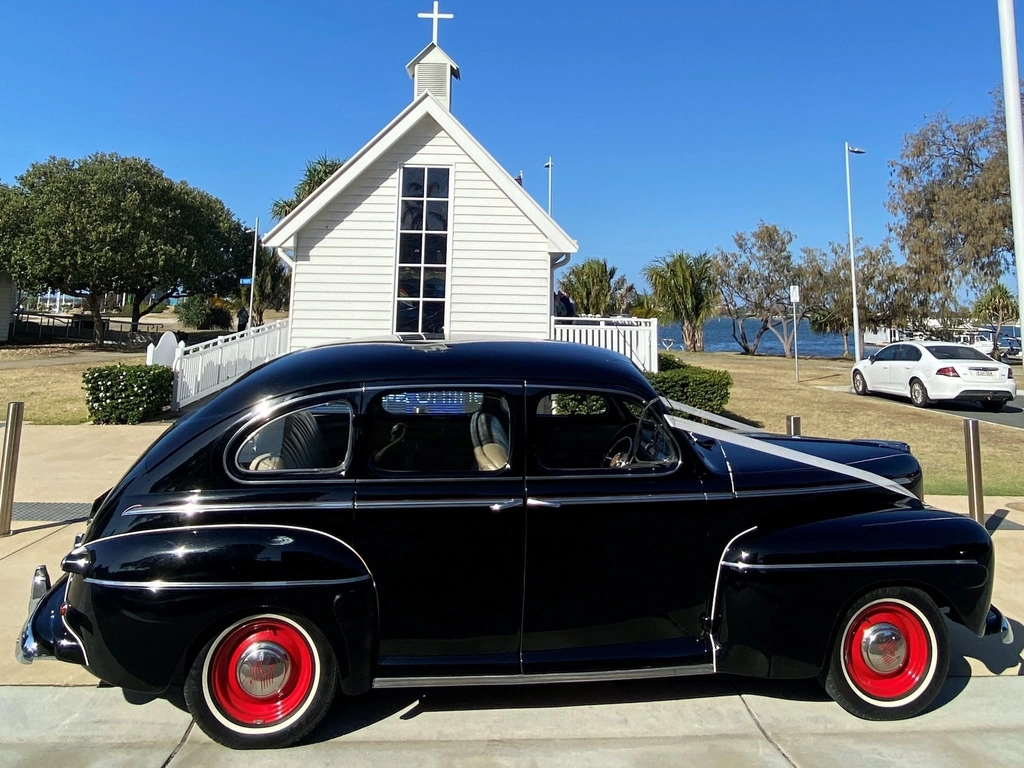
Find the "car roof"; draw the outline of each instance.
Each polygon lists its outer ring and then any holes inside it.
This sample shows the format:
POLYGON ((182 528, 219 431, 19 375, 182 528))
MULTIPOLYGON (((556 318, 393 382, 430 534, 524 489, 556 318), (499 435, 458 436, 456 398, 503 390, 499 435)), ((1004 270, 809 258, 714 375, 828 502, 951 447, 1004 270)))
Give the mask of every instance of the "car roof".
POLYGON ((449 384, 506 381, 560 382, 566 385, 624 388, 646 396, 655 397, 653 389, 636 366, 622 354, 600 348, 575 343, 537 340, 463 339, 438 340, 394 336, 350 341, 310 348, 279 357, 245 375, 203 409, 235 412, 265 398, 328 387, 346 388, 365 384, 386 385, 390 383, 405 385, 436 382, 449 384))

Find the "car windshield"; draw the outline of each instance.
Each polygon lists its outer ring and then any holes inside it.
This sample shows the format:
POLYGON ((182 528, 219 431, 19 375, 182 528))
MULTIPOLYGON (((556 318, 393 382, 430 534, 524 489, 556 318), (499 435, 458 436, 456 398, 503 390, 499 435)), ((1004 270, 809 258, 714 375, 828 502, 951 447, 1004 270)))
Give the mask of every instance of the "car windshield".
POLYGON ((937 359, 942 360, 972 360, 991 361, 991 358, 978 350, 971 347, 954 345, 944 345, 940 346, 932 346, 928 347, 930 354, 937 359))

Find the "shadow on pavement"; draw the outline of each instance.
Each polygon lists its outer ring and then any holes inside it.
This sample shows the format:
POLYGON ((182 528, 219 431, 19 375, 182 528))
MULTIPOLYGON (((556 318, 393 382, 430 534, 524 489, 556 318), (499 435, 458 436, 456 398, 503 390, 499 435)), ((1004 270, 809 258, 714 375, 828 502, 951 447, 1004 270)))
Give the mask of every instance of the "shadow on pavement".
POLYGON ((1024 650, 1024 625, 1014 619, 1008 619, 1015 639, 1012 644, 1004 645, 998 636, 976 637, 972 632, 962 625, 947 621, 951 649, 954 655, 951 660, 949 672, 950 677, 970 678, 972 674, 968 657, 981 662, 991 674, 1002 674, 1012 669, 1017 668, 1017 676, 1024 676, 1024 659, 1021 654, 1024 650))
POLYGON ((752 694, 790 700, 820 702, 831 701, 817 680, 782 681, 722 677, 537 685, 390 690, 376 690, 352 699, 341 697, 327 717, 303 743, 319 743, 348 735, 401 712, 401 720, 409 720, 427 712, 505 709, 533 709, 679 700, 752 694))

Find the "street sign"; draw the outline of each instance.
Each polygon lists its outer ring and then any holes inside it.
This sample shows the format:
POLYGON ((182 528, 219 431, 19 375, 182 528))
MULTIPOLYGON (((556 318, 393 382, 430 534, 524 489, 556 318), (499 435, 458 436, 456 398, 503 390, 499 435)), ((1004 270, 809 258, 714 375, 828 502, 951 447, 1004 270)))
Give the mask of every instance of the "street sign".
POLYGON ((252 285, 253 281, 251 277, 244 277, 239 279, 239 284, 244 286, 248 285, 252 285))
POLYGON ((795 304, 800 302, 800 289, 798 285, 793 285, 789 287, 790 299, 791 303, 795 304))

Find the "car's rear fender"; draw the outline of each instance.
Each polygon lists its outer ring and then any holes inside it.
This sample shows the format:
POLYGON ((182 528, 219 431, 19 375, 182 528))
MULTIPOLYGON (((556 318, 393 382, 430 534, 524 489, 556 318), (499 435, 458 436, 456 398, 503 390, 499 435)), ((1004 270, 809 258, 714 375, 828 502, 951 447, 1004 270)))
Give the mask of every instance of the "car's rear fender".
POLYGON ((754 530, 730 544, 723 558, 715 602, 718 611, 713 623, 717 671, 763 677, 795 678, 816 676, 827 660, 837 623, 854 600, 871 589, 892 585, 916 586, 931 595, 941 608, 949 608, 949 616, 980 636, 984 633, 992 592, 994 557, 991 539, 985 529, 968 518, 934 510, 895 509, 768 531, 754 530))
POLYGON ((301 616, 317 625, 334 648, 342 674, 342 689, 353 694, 370 688, 377 633, 377 603, 373 577, 358 554, 343 541, 319 531, 289 526, 239 524, 198 526, 143 531, 98 539, 74 550, 64 561, 64 568, 71 573, 67 615, 68 626, 80 636, 88 653, 88 668, 101 679, 129 689, 158 692, 181 680, 194 656, 211 636, 237 619, 256 613, 281 613, 301 616))

